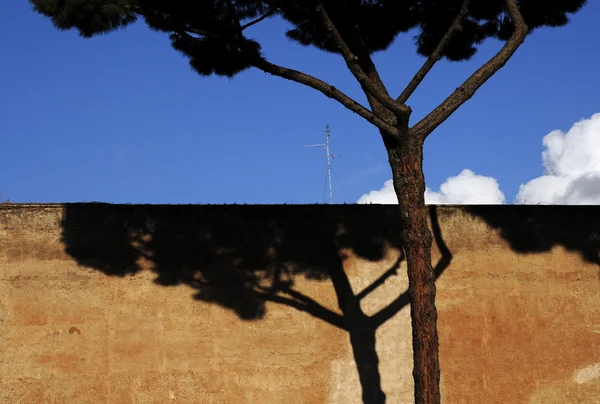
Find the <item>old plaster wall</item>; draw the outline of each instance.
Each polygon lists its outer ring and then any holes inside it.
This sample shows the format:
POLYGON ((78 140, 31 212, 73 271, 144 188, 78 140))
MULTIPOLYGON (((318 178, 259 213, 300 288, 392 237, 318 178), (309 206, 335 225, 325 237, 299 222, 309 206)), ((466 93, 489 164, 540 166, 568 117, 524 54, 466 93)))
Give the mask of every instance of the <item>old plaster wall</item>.
MULTIPOLYGON (((411 403, 413 395, 410 313, 406 298, 406 265, 400 252, 393 206, 119 206, 99 204, 71 205, 0 205, 0 403, 363 403, 362 392, 381 387, 388 403, 411 403), (377 351, 359 351, 372 343, 377 351), (378 319, 376 326, 360 319, 378 319), (356 369, 363 366, 363 381, 356 369)), ((442 395, 444 403, 600 403, 600 289, 598 255, 600 244, 595 238, 600 208, 450 207, 431 209, 435 237, 433 259, 437 274, 442 395)))

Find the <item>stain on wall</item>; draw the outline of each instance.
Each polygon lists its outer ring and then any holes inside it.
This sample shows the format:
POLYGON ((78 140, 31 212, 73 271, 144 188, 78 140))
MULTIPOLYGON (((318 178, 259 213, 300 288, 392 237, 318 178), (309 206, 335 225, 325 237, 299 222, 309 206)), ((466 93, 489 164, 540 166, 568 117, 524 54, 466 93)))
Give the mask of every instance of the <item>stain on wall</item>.
MULTIPOLYGON (((412 403, 412 347, 406 273, 395 207, 382 205, 184 206, 84 204, 35 205, 2 204, 0 208, 0 403, 341 403, 412 403)), ((600 231, 600 209, 593 207, 448 206, 430 208, 431 226, 435 237, 432 260, 437 275, 442 395, 444 403, 597 403, 600 392, 600 242, 593 235, 600 231)))

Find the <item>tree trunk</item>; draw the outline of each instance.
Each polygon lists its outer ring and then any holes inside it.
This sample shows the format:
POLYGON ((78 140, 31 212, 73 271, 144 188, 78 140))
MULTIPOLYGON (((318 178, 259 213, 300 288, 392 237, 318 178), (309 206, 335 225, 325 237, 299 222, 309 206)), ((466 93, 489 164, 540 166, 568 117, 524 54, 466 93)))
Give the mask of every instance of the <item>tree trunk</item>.
POLYGON ((439 387, 440 373, 438 353, 437 312, 435 305, 436 288, 434 275, 431 263, 431 249, 432 237, 427 224, 427 211, 424 200, 425 184, 422 166, 423 142, 417 139, 408 138, 388 149, 388 155, 393 174, 394 187, 399 203, 402 229, 403 247, 407 258, 412 329, 414 366, 413 370, 415 404, 440 404, 440 394, 439 387))
POLYGON ((363 404, 386 404, 386 396, 382 389, 379 368, 379 360, 376 348, 376 328, 370 325, 367 316, 361 313, 362 319, 360 318, 352 324, 353 328, 349 331, 352 349, 357 368, 362 390, 362 400, 363 404))
POLYGON ((382 389, 379 368, 379 360, 376 348, 376 328, 362 310, 359 299, 353 292, 351 285, 340 260, 339 265, 331 267, 330 274, 338 301, 338 305, 343 314, 345 325, 349 333, 352 350, 357 367, 359 378, 361 384, 363 404, 385 404, 386 396, 382 389))

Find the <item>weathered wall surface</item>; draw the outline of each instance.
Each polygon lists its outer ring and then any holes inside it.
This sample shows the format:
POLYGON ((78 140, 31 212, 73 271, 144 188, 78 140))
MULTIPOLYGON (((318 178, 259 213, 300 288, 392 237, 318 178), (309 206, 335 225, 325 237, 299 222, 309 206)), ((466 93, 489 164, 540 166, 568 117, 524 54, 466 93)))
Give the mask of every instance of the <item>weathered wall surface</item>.
MULTIPOLYGON (((362 403, 362 394, 382 389, 389 403, 412 403, 412 366, 410 312, 407 306, 405 264, 400 253, 393 206, 128 206, 76 205, 0 205, 0 403, 362 403)), ((577 208, 492 206, 471 208, 449 207, 430 210, 436 239, 432 259, 437 271, 440 348, 443 403, 600 403, 600 242, 593 237, 600 228, 600 208, 577 208)))

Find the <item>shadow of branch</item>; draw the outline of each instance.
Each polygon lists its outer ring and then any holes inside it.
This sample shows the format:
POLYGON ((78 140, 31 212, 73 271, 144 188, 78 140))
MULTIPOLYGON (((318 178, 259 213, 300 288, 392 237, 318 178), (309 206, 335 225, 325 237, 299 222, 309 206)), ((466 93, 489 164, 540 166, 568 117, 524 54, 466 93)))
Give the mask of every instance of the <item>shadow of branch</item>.
MULTIPOLYGON (((63 239, 66 251, 82 265, 95 268, 114 276, 134 274, 143 268, 142 261, 147 260, 156 274, 155 282, 164 286, 184 284, 194 287, 196 299, 231 309, 243 320, 259 320, 265 316, 267 303, 271 302, 296 309, 348 333, 362 388, 363 403, 376 404, 385 402, 385 395, 382 391, 376 347, 376 330, 408 304, 408 292, 401 293, 393 302, 371 317, 367 316, 361 308, 361 301, 396 274, 404 258, 403 254, 373 282, 357 294, 353 292, 350 281, 344 269, 341 251, 348 249, 360 258, 376 262, 384 257, 387 246, 402 251, 397 206, 357 205, 327 207, 315 206, 135 206, 73 204, 67 205, 63 223, 63 239), (340 313, 330 309, 295 288, 296 279, 300 276, 318 282, 330 280, 334 288, 340 313)), ((450 263, 452 257, 442 238, 436 207, 432 206, 430 212, 434 237, 442 256, 435 269, 437 278, 450 263)))
MULTIPOLYGON (((431 204, 429 207, 432 230, 434 240, 441 254, 440 258, 433 269, 436 281, 449 266, 453 257, 451 252, 444 241, 439 223, 437 207, 431 204)), ((410 303, 408 290, 398 296, 395 300, 375 314, 370 317, 375 327, 379 327, 395 315, 410 303)))

